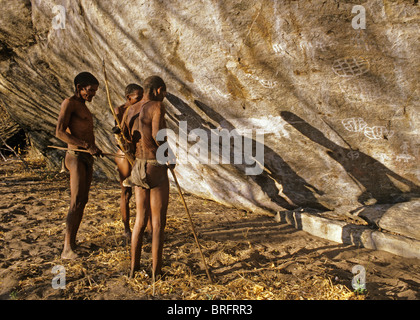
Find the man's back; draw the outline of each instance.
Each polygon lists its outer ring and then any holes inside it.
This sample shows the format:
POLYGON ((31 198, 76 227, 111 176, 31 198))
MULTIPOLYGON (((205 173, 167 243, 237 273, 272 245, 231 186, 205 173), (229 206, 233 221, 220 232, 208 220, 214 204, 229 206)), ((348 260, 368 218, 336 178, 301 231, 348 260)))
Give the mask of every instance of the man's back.
POLYGON ((136 147, 136 158, 145 159, 156 159, 156 153, 159 146, 155 139, 158 131, 166 127, 164 118, 165 110, 163 104, 159 101, 141 101, 135 105, 136 109, 141 109, 136 120, 136 115, 129 121, 133 123, 131 129, 134 144, 136 147))
POLYGON ((136 143, 136 161, 133 166, 132 177, 136 181, 135 185, 136 201, 136 218, 132 236, 130 277, 134 277, 134 273, 140 269, 140 261, 144 232, 149 216, 152 223, 152 254, 153 264, 152 269, 153 281, 161 272, 164 235, 164 231, 166 223, 166 216, 169 198, 169 182, 167 174, 167 166, 157 163, 156 158, 156 153, 159 145, 155 139, 158 132, 165 127, 165 109, 162 102, 166 95, 166 85, 160 77, 156 76, 148 77, 144 82, 144 92, 143 99, 135 106, 141 110, 137 119, 133 120, 131 130, 133 134, 133 143, 136 143))

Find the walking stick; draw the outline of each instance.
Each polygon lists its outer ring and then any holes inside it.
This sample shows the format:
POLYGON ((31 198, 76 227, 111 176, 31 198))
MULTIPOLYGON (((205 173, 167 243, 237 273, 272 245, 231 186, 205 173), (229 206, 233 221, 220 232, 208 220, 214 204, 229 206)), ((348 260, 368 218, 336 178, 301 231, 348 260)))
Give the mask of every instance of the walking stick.
POLYGON ((171 172, 178 190, 178 192, 181 198, 181 200, 185 208, 188 218, 189 219, 193 235, 203 261, 206 272, 207 275, 211 284, 213 283, 212 279, 209 272, 203 253, 196 234, 192 219, 187 206, 183 195, 179 184, 174 171, 172 168, 169 168, 171 172))

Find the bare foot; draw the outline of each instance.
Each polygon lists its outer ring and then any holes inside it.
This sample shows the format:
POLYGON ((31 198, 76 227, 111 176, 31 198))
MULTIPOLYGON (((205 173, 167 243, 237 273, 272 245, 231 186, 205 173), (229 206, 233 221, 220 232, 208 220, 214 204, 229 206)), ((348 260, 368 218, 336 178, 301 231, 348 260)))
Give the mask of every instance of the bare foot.
POLYGON ((140 271, 140 264, 137 264, 133 267, 131 267, 129 276, 130 278, 134 278, 136 272, 140 271))
POLYGON ((130 271, 129 278, 134 278, 136 271, 136 270, 131 269, 130 271))
POLYGON ((63 250, 62 255, 61 253, 61 258, 63 259, 72 260, 78 258, 78 255, 71 249, 66 249, 68 250, 63 250))

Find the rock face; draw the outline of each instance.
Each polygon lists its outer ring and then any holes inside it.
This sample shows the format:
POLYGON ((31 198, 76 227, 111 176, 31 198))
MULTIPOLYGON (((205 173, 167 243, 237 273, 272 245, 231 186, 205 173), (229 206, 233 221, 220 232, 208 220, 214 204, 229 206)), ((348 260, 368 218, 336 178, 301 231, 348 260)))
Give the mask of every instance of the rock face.
MULTIPOLYGON (((344 1, 234 0, 230 1, 202 0, 177 1, 153 0, 112 1, 62 0, 60 6, 51 0, 2 0, 0 46, 0 100, 14 119, 30 136, 33 144, 54 164, 58 164, 62 153, 45 147, 61 143, 53 136, 61 101, 73 93, 72 81, 80 71, 91 71, 101 82, 100 90, 89 107, 94 115, 97 141, 104 151, 114 152, 116 148, 111 131, 113 119, 107 105, 101 66, 105 57, 114 105, 122 103, 125 85, 134 82, 141 84, 148 75, 158 74, 166 81, 169 93, 167 97, 168 125, 174 134, 171 145, 177 152, 179 164, 176 169, 182 187, 189 192, 248 210, 276 211, 304 207, 332 210, 342 207, 356 208, 365 205, 402 202, 420 193, 419 145, 420 122, 419 101, 420 52, 419 29, 420 10, 417 1, 388 0, 344 1), (226 132, 237 138, 224 143, 215 140, 226 132), (223 146, 227 152, 221 160, 216 153, 223 155, 223 146)), ((117 177, 112 160, 98 160, 97 170, 110 177, 117 177)))
POLYGON ((374 224, 378 227, 396 234, 402 234, 413 239, 420 241, 420 219, 418 218, 420 210, 420 199, 413 199, 413 201, 391 205, 390 204, 378 205, 365 208, 360 215, 368 221, 374 224))

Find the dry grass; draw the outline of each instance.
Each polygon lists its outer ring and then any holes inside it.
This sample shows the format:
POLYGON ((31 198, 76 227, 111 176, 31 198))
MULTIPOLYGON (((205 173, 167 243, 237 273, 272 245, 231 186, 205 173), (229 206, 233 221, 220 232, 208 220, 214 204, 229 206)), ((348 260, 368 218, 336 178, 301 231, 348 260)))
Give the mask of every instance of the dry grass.
MULTIPOLYGON (((210 284, 198 260, 198 255, 193 243, 187 243, 178 247, 176 252, 171 255, 175 261, 166 259, 166 264, 163 268, 163 278, 156 281, 154 289, 151 277, 150 271, 146 272, 151 264, 150 251, 150 243, 145 243, 143 258, 145 269, 137 273, 134 278, 129 278, 128 273, 130 262, 129 246, 121 246, 121 240, 115 235, 123 232, 122 224, 118 221, 95 226, 85 241, 102 242, 107 241, 114 246, 106 248, 101 248, 81 260, 65 263, 68 280, 65 298, 70 299, 89 299, 100 293, 110 290, 109 284, 111 279, 123 281, 127 291, 131 291, 143 298, 150 299, 154 291, 154 298, 162 299, 195 300, 304 300, 336 300, 363 299, 365 296, 357 296, 343 284, 334 284, 329 276, 321 269, 319 275, 313 274, 307 277, 294 277, 290 280, 284 279, 284 274, 280 271, 297 260, 292 260, 276 266, 273 262, 265 268, 236 271, 229 275, 228 280, 216 275, 215 284, 210 284), (190 255, 197 256, 192 264, 190 255)), ((208 257, 209 266, 217 260, 221 265, 228 266, 237 263, 240 258, 225 252, 221 243, 201 240, 204 246, 210 246, 219 245, 222 249, 215 252, 208 257)), ((172 230, 180 230, 185 229, 184 220, 172 218, 172 230)), ((43 276, 37 277, 35 272, 31 278, 34 284, 44 281, 43 276)), ((58 258, 56 264, 64 263, 58 258)), ((301 260, 299 266, 304 268, 304 264, 301 260)))
MULTIPOLYGON (((249 226, 237 232, 238 236, 229 240, 207 236, 198 229, 200 241, 209 266, 213 273, 214 284, 210 284, 204 271, 199 253, 193 240, 183 208, 176 194, 171 194, 164 252, 163 278, 158 280, 153 287, 150 271, 151 261, 151 243, 147 236, 144 244, 141 263, 144 269, 133 278, 128 277, 130 262, 130 247, 124 244, 123 226, 119 219, 118 186, 107 183, 96 182, 79 232, 80 250, 80 258, 73 261, 64 261, 60 257, 65 215, 68 208, 68 198, 63 198, 62 193, 34 194, 34 198, 47 198, 54 201, 52 205, 53 217, 44 212, 39 212, 49 218, 31 227, 38 230, 37 243, 53 239, 56 244, 49 252, 42 252, 42 256, 24 264, 17 263, 15 271, 19 276, 19 283, 11 297, 25 299, 35 292, 41 299, 95 299, 99 298, 128 299, 138 298, 151 299, 154 291, 154 299, 203 300, 271 300, 298 299, 335 300, 364 299, 364 296, 357 296, 346 286, 333 280, 327 267, 312 264, 317 257, 309 255, 303 256, 292 255, 286 258, 273 256, 275 251, 260 243, 254 242, 251 238, 251 234, 257 227, 249 226), (63 265, 66 270, 66 289, 58 291, 51 289, 51 268, 56 265, 63 265)), ((188 197, 187 203, 202 210, 194 210, 193 218, 199 226, 206 225, 216 217, 224 218, 229 215, 230 221, 242 222, 241 212, 232 209, 228 212, 226 208, 209 201, 188 197)), ((32 165, 30 170, 20 170, 13 173, 14 179, 23 179, 40 175, 52 185, 61 185, 68 182, 66 177, 49 175, 42 171, 42 159, 26 159, 32 165)), ((0 232, 0 240, 4 238, 4 232, 0 232)))

